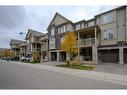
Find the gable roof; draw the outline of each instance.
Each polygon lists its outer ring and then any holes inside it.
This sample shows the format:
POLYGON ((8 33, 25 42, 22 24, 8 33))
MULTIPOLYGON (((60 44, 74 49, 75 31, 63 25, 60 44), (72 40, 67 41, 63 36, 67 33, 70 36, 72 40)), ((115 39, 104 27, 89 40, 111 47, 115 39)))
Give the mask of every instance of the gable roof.
POLYGON ((51 24, 56 17, 58 15, 69 22, 73 24, 74 23, 70 20, 66 18, 57 12, 56 12, 54 16, 49 25, 47 28, 47 30, 48 30, 51 24))
POLYGON ((39 32, 32 29, 28 29, 27 36, 26 34, 25 40, 28 39, 29 35, 30 32, 32 36, 39 37, 45 35, 44 33, 39 32))
POLYGON ((11 39, 10 44, 10 45, 13 44, 19 44, 25 41, 15 39, 11 39))

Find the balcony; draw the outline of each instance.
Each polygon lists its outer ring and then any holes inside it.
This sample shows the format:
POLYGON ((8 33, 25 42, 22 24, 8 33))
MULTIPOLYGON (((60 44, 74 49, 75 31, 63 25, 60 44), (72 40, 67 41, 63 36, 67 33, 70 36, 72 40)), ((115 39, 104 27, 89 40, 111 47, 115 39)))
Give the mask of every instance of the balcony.
POLYGON ((20 48, 19 45, 12 45, 11 48, 20 48))
POLYGON ((95 38, 90 38, 86 39, 83 39, 79 40, 79 46, 78 45, 77 43, 78 48, 79 47, 83 46, 90 46, 95 45, 95 38))
POLYGON ((41 51, 47 50, 48 48, 48 46, 46 45, 42 45, 41 51))
POLYGON ((26 52, 26 50, 24 49, 20 49, 20 52, 26 52))
POLYGON ((32 50, 33 52, 40 51, 41 51, 41 48, 33 48, 32 50))

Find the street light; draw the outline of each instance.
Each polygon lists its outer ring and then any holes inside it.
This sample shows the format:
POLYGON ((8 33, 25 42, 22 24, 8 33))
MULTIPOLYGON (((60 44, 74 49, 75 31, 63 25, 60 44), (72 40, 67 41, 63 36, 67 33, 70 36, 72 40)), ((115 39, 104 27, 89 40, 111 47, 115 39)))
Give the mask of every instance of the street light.
POLYGON ((23 34, 28 35, 24 32, 21 32, 18 34, 23 35, 23 34))

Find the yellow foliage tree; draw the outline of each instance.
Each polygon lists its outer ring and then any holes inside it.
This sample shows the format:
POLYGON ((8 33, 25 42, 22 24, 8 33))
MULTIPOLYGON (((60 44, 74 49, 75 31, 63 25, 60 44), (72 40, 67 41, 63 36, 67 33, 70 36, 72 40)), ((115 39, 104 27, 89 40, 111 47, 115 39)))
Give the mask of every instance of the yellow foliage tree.
POLYGON ((12 51, 10 51, 10 57, 14 58, 15 56, 16 58, 16 52, 12 51))
POLYGON ((76 48, 77 40, 77 35, 73 32, 67 32, 64 37, 63 40, 63 42, 61 44, 61 49, 65 51, 66 51, 67 55, 68 55, 68 59, 66 60, 71 61, 75 55, 77 55, 78 51, 78 48, 76 48))
POLYGON ((6 57, 10 57, 10 50, 8 49, 4 49, 2 52, 2 56, 8 58, 6 57))
POLYGON ((36 61, 40 61, 40 53, 38 52, 33 52, 32 54, 33 56, 33 60, 36 61))

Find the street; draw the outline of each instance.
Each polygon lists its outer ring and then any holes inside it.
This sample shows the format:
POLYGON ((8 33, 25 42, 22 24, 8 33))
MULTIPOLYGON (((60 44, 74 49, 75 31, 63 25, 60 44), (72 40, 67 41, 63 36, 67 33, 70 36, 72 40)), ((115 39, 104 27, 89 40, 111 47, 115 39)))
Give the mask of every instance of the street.
POLYGON ((84 78, 71 75, 64 74, 46 70, 42 70, 37 68, 32 68, 28 66, 23 66, 18 64, 10 63, 12 62, 1 61, 0 59, 0 89, 123 89, 127 88, 127 86, 119 85, 120 84, 110 83, 106 82, 92 79, 84 78))

